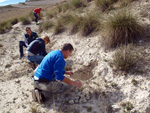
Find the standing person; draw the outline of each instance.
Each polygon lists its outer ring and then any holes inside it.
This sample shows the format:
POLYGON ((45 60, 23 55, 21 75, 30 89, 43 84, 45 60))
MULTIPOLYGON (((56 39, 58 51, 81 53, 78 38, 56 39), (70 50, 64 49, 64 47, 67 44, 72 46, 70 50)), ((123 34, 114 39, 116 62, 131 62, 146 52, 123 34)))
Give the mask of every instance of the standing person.
POLYGON ((40 13, 42 8, 37 8, 33 10, 33 15, 34 13, 36 25, 38 25, 38 19, 42 17, 41 16, 40 13))
POLYGON ((27 56, 26 56, 28 60, 37 64, 40 64, 42 60, 44 57, 45 56, 47 55, 45 48, 45 44, 46 46, 49 42, 50 44, 50 40, 48 36, 45 36, 41 38, 36 38, 35 40, 31 42, 26 51, 27 56))
POLYGON ((20 60, 24 55, 23 50, 23 46, 27 48, 30 43, 38 37, 37 33, 32 31, 30 27, 26 27, 25 29, 26 33, 24 36, 24 41, 19 41, 19 46, 20 58, 19 56, 20 60))
POLYGON ((34 77, 34 90, 32 90, 32 96, 34 100, 39 102, 39 103, 43 102, 45 96, 44 93, 45 91, 48 95, 53 94, 65 92, 68 88, 69 90, 70 85, 77 87, 81 87, 82 85, 80 81, 73 81, 63 75, 66 74, 67 74, 71 76, 73 75, 73 72, 64 70, 65 66, 65 60, 63 59, 67 59, 70 55, 71 56, 73 50, 74 50, 72 45, 69 43, 65 43, 61 50, 57 50, 53 51, 46 55, 39 66, 35 72, 34 77))

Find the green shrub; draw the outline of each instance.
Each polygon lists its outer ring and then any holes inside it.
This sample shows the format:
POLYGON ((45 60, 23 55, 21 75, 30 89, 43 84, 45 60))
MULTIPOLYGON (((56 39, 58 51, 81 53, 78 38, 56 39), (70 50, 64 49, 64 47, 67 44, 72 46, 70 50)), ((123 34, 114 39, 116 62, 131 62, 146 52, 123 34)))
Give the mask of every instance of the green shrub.
POLYGON ((53 23, 50 21, 42 23, 41 23, 39 27, 39 32, 41 33, 43 31, 48 30, 53 27, 53 23))
POLYGON ((27 16, 25 17, 21 17, 20 20, 21 21, 23 25, 27 25, 31 23, 28 17, 27 16))
POLYGON ((111 64, 113 64, 117 69, 128 72, 131 68, 132 67, 136 66, 136 63, 140 60, 140 56, 138 56, 138 52, 140 51, 136 51, 134 46, 133 45, 129 45, 127 46, 122 46, 117 50, 116 51, 114 55, 113 54, 113 58, 111 64))
POLYGON ((95 0, 95 2, 96 6, 100 7, 102 10, 103 11, 104 11, 111 8, 114 3, 118 1, 119 0, 95 0))
POLYGON ((105 31, 104 41, 104 45, 108 48, 112 47, 116 47, 120 45, 120 44, 124 44, 127 45, 128 43, 132 43, 137 41, 138 38, 142 38, 140 37, 144 34, 144 30, 143 26, 141 26, 137 20, 137 17, 126 11, 119 11, 118 13, 114 14, 114 15, 109 17, 106 23, 105 28, 104 28, 106 32, 105 31))

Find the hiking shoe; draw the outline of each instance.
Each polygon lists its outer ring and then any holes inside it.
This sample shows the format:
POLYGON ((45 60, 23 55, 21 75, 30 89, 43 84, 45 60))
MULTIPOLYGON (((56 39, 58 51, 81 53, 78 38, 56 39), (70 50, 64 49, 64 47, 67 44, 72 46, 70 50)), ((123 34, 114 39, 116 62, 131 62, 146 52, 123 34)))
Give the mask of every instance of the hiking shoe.
POLYGON ((20 55, 19 59, 20 59, 25 55, 20 55))
POLYGON ((34 62, 30 61, 29 64, 30 66, 33 70, 36 69, 36 66, 34 62))
POLYGON ((38 89, 35 89, 35 94, 38 102, 41 104, 43 101, 41 93, 38 89))
POLYGON ((35 89, 34 89, 30 92, 32 92, 32 97, 35 102, 37 102, 37 98, 35 93, 35 89))

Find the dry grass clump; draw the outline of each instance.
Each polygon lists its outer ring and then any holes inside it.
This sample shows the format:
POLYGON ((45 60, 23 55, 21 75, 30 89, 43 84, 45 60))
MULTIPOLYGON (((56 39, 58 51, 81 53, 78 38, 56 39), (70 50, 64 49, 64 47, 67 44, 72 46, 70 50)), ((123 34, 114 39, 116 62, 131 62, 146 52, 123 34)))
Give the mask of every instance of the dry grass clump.
POLYGON ((111 8, 113 4, 117 2, 119 0, 95 0, 95 2, 96 6, 100 7, 102 10, 103 11, 104 11, 111 8))
POLYGON ((73 15, 73 19, 71 23, 70 24, 71 29, 70 27, 70 33, 72 34, 77 33, 80 29, 81 21, 83 21, 83 18, 82 17, 77 15, 73 15))
POLYGON ((71 14, 70 13, 62 15, 58 18, 58 19, 56 23, 57 23, 57 28, 56 26, 54 31, 57 31, 58 28, 62 28, 61 29, 65 27, 66 27, 67 29, 68 25, 71 30, 71 34, 76 33, 79 31, 81 31, 81 34, 84 36, 86 36, 93 32, 94 30, 98 30, 100 25, 100 23, 99 18, 95 15, 97 14, 93 14, 91 13, 87 14, 84 16, 79 16, 75 14, 71 14))
POLYGON ((138 53, 139 53, 138 49, 136 50, 134 46, 131 44, 127 45, 129 46, 121 46, 116 52, 113 57, 111 64, 117 69, 128 72, 131 68, 131 67, 136 66, 136 65, 140 59, 140 57, 138 53))
POLYGON ((35 18, 33 14, 33 11, 30 11, 28 15, 30 18, 32 22, 33 20, 34 22, 35 18))
POLYGON ((56 35, 63 32, 65 30, 65 26, 63 22, 62 24, 62 21, 58 19, 54 26, 54 33, 52 34, 56 35))
POLYGON ((55 9, 51 10, 50 9, 47 13, 46 11, 46 18, 49 19, 50 19, 56 16, 57 14, 57 10, 55 9))
POLYGON ((27 25, 31 23, 30 19, 26 16, 25 17, 21 17, 20 20, 21 21, 23 25, 27 25))
POLYGON ((11 25, 14 25, 18 23, 19 22, 18 18, 15 18, 10 20, 11 25))
POLYGON ((70 3, 71 7, 76 8, 85 7, 86 6, 84 0, 71 0, 70 3))
POLYGON ((105 32, 106 30, 105 34, 104 45, 105 46, 108 48, 112 47, 116 47, 120 45, 120 44, 124 44, 127 45, 129 43, 136 42, 138 38, 139 38, 143 35, 144 31, 144 29, 142 25, 140 25, 139 21, 138 23, 137 17, 126 11, 121 11, 117 13, 112 16, 109 17, 108 20, 105 25, 105 32))
POLYGON ((131 3, 135 1, 138 1, 136 0, 121 0, 121 5, 123 6, 127 6, 131 3))
POLYGON ((95 30, 98 30, 100 27, 100 21, 96 14, 94 14, 90 13, 90 14, 85 15, 82 19, 80 27, 82 35, 85 36, 89 35, 91 33, 95 30))
POLYGON ((12 26, 10 22, 11 21, 5 21, 1 23, 0 24, 0 34, 2 34, 11 29, 12 27, 12 26))
POLYGON ((41 23, 39 27, 39 32, 41 33, 43 31, 48 30, 53 27, 53 22, 49 21, 46 22, 42 23, 41 23))
POLYGON ((57 9, 58 13, 62 12, 66 12, 70 7, 69 3, 67 1, 66 3, 60 4, 57 6, 57 9))

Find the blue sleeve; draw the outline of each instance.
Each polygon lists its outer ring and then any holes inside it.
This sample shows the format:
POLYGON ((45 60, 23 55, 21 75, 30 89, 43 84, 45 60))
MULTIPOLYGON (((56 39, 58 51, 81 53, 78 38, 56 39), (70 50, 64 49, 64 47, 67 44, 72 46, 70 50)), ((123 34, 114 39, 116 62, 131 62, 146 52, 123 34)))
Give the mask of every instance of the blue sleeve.
POLYGON ((57 80, 63 81, 62 80, 66 77, 64 75, 64 71, 65 63, 63 59, 59 59, 55 62, 54 66, 55 78, 57 80))

